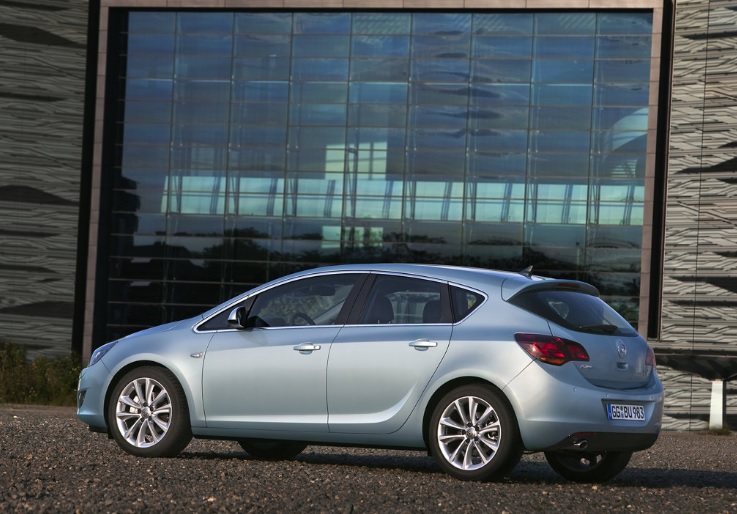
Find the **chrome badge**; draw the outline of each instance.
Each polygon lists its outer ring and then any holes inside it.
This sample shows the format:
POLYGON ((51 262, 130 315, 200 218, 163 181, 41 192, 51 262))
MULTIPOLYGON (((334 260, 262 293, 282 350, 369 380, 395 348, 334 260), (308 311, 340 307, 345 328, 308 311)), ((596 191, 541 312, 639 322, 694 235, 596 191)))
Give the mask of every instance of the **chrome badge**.
POLYGON ((617 340, 616 343, 617 352, 620 359, 625 359, 627 355, 627 348, 623 341, 621 340, 617 340))

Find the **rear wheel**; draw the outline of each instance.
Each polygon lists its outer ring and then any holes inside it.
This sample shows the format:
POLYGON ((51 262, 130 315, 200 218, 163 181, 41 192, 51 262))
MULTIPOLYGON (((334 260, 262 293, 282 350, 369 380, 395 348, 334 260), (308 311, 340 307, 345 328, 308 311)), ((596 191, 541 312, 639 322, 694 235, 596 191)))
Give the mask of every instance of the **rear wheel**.
POLYGON ((510 472, 520 459, 522 452, 522 447, 516 419, 511 408, 501 394, 490 387, 478 384, 459 387, 444 396, 437 405, 431 418, 429 430, 429 440, 431 451, 441 468, 450 475, 458 479, 465 480, 487 481, 501 478, 510 472))
POLYGON ((259 440, 255 439, 242 439, 237 442, 247 453, 256 458, 264 460, 291 460, 301 453, 307 446, 306 444, 286 441, 259 440))
POLYGON ((593 453, 571 452, 545 452, 545 457, 552 468, 563 477, 573 482, 604 482, 619 474, 627 465, 633 452, 603 452, 593 453))
POLYGON ((175 377, 166 369, 146 366, 134 369, 123 376, 114 387, 108 408, 108 420, 113 437, 121 448, 131 454, 142 457, 172 457, 178 455, 191 441, 192 436, 186 399, 182 389, 175 377))

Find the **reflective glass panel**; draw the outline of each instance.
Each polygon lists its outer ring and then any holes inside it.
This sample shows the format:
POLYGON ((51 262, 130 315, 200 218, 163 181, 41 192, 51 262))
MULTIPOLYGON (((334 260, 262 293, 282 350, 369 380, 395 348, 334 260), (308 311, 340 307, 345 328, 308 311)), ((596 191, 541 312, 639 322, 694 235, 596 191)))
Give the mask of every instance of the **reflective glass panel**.
POLYGON ((537 13, 535 16, 535 32, 539 35, 563 35, 594 34, 596 30, 597 15, 593 13, 553 12, 547 13, 537 13))
POLYGON ((393 36, 375 35, 373 36, 354 36, 352 39, 352 46, 351 53, 353 58, 378 57, 383 57, 406 58, 409 50, 410 38, 407 36, 393 36))
POLYGON ((592 37, 569 36, 563 37, 542 36, 535 38, 535 44, 534 57, 538 59, 593 59, 596 39, 592 37))
POLYGON ((472 69, 472 82, 495 83, 529 83, 531 74, 532 64, 532 60, 478 60, 474 62, 472 69))
POLYGON ((150 11, 142 12, 134 12, 129 13, 128 20, 128 31, 132 34, 140 34, 153 33, 158 34, 169 33, 173 33, 175 29, 176 14, 172 12, 154 12, 150 11))
POLYGON ((381 13, 355 13, 352 17, 352 34, 409 34, 413 17, 408 13, 391 13, 383 12, 381 13))
POLYGON ((108 148, 112 214, 106 268, 110 272, 105 324, 111 336, 200 311, 249 287, 296 270, 332 263, 401 261, 458 264, 518 270, 532 264, 542 274, 593 281, 632 321, 636 321, 645 205, 644 185, 647 157, 650 74, 653 35, 652 12, 550 10, 453 12, 449 10, 291 11, 158 11, 132 8, 122 24, 109 27, 121 54, 109 56, 111 76, 118 77, 119 96, 112 99, 108 148))
POLYGON ((173 55, 132 55, 128 57, 128 67, 125 75, 130 78, 166 78, 172 76, 174 63, 173 55))
POLYGON ((473 37, 473 57, 479 59, 528 59, 532 58, 532 48, 533 38, 526 37, 493 36, 481 37, 473 37))
POLYGON ((204 35, 213 34, 230 34, 233 32, 234 14, 226 12, 218 13, 214 12, 208 13, 205 17, 202 13, 192 12, 181 12, 177 14, 177 25, 179 33, 200 34, 204 35))
POLYGON ((293 30, 295 34, 349 34, 351 25, 351 16, 347 13, 296 13, 294 16, 294 23, 293 30))
POLYGON ((131 38, 128 47, 128 55, 147 54, 173 54, 175 46, 175 38, 173 34, 159 34, 145 35, 141 34, 131 38))
POLYGON ((475 14, 473 18, 473 33, 479 35, 492 34, 496 35, 500 34, 523 35, 532 35, 535 15, 531 12, 526 13, 487 13, 475 14))
POLYGON ((225 55, 230 56, 232 53, 233 37, 229 34, 225 35, 185 34, 187 35, 179 35, 177 39, 177 51, 179 54, 206 55, 225 55))
POLYGON ((339 58, 348 56, 350 52, 349 37, 331 35, 327 36, 317 35, 296 35, 293 39, 293 48, 292 52, 294 57, 334 57, 339 58))
POLYGON ((175 99, 179 101, 187 101, 230 102, 230 96, 231 84, 229 80, 177 80, 175 83, 175 99))
POLYGON ((235 33, 258 34, 266 34, 270 35, 277 34, 290 34, 292 30, 292 23, 293 13, 235 13, 235 33))
POLYGON ((240 35, 235 38, 235 46, 234 55, 250 58, 260 57, 272 61, 276 59, 287 59, 290 57, 292 48, 292 39, 289 35, 273 34, 258 34, 252 33, 248 35, 240 35))

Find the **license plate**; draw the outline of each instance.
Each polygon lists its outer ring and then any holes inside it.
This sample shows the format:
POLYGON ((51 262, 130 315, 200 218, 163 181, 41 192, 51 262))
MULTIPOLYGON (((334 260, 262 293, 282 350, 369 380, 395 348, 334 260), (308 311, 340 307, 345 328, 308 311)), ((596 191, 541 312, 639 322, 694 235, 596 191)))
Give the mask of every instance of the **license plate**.
POLYGON ((640 405, 618 404, 607 404, 608 418, 611 420, 624 420, 641 421, 645 420, 645 414, 644 407, 640 405))

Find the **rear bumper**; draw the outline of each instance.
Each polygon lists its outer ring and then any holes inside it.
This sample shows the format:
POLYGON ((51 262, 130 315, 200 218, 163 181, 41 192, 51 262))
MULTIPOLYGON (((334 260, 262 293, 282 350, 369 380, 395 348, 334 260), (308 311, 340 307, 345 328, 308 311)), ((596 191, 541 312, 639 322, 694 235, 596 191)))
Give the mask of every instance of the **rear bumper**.
POLYGON ((504 389, 517 415, 520 433, 525 449, 529 451, 574 450, 599 451, 639 451, 654 445, 660 431, 663 412, 663 386, 654 373, 647 387, 620 390, 598 387, 585 380, 572 362, 560 367, 533 362, 504 389), (644 409, 644 420, 612 420, 608 418, 608 404, 635 405, 644 409), (584 445, 575 446, 582 441, 586 441, 584 445))
POLYGON ((607 451, 630 452, 644 450, 653 446, 658 437, 658 433, 639 434, 635 433, 625 434, 614 432, 582 432, 569 435, 558 443, 547 448, 543 448, 543 451, 579 451, 585 453, 607 451))

